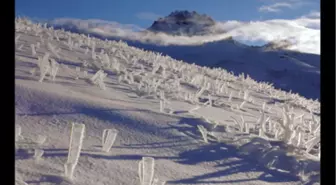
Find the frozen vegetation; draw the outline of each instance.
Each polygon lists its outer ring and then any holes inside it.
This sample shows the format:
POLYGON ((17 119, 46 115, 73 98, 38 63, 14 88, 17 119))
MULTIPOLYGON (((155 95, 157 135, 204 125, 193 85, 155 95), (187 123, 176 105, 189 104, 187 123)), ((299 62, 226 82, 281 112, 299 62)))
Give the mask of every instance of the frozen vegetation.
POLYGON ((15 102, 16 108, 15 132, 16 154, 15 158, 16 184, 68 184, 93 185, 106 184, 117 185, 209 184, 289 184, 320 184, 320 102, 305 98, 299 95, 275 89, 272 84, 256 81, 246 74, 234 75, 222 68, 209 68, 183 62, 161 54, 129 46, 124 42, 102 40, 84 35, 54 29, 41 24, 33 24, 29 20, 16 18, 15 23, 15 102))

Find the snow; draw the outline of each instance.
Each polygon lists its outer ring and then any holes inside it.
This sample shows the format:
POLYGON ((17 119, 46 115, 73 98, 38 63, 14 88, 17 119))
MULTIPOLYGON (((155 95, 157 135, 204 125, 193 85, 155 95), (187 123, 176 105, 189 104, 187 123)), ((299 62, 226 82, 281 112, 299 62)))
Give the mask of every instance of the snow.
MULTIPOLYGON (((93 61, 91 51, 85 54, 86 47, 92 48, 92 44, 87 44, 87 38, 59 30, 47 29, 35 24, 28 24, 20 20, 16 20, 16 35, 20 35, 16 43, 15 64, 15 106, 16 118, 15 125, 21 127, 23 139, 16 142, 15 170, 17 179, 30 184, 78 184, 82 185, 103 184, 140 184, 138 176, 138 164, 143 156, 155 157, 155 176, 168 184, 263 184, 286 184, 290 185, 319 182, 319 161, 316 148, 307 156, 302 154, 303 149, 288 145, 274 138, 269 134, 267 138, 260 138, 255 128, 248 134, 239 132, 231 118, 243 115, 246 122, 256 123, 263 103, 273 104, 274 108, 265 113, 274 120, 281 117, 281 103, 274 104, 268 93, 276 91, 301 103, 291 102, 309 108, 316 116, 319 103, 310 101, 298 96, 273 89, 267 90, 252 86, 260 84, 250 79, 242 80, 238 77, 224 72, 228 90, 233 93, 232 103, 228 101, 228 94, 219 95, 213 92, 216 87, 209 87, 200 98, 206 101, 208 92, 213 94, 214 105, 209 107, 191 100, 184 100, 183 94, 193 94, 202 87, 202 83, 195 80, 191 82, 193 72, 208 76, 208 81, 214 84, 215 72, 166 57, 158 57, 157 53, 145 52, 120 42, 103 41, 92 37, 90 42, 95 42, 97 58, 93 61), (64 167, 67 157, 70 138, 71 122, 84 123, 86 130, 81 154, 72 181, 64 176, 64 167), (37 66, 37 59, 49 51, 52 58, 60 64, 55 82, 47 75, 43 82, 39 82, 39 70, 37 66), (104 72, 109 75, 103 80, 107 90, 102 90, 97 86, 88 81, 98 70, 101 47, 109 55, 112 67, 103 66, 104 72), (160 91, 165 91, 165 97, 168 102, 166 108, 172 109, 173 113, 160 112, 159 99, 155 92, 147 96, 140 96, 149 82, 154 79, 161 79, 165 81, 159 85, 160 91), (101 137, 104 129, 117 129, 119 133, 111 150, 108 154, 101 151, 101 137), (237 93, 248 84, 252 85, 249 89, 254 102, 247 102, 242 109, 233 108, 244 100, 237 93), (205 143, 196 126, 203 125, 209 132, 209 143, 205 143), (139 77, 142 87, 138 90, 139 82, 127 83, 125 72, 139 77), (83 44, 70 50, 67 42, 70 35, 76 44, 80 39, 85 40, 83 44), (47 42, 60 49, 58 58, 47 49, 47 42), (35 149, 42 149, 44 153, 41 159, 37 161, 32 157, 35 149), (173 75, 181 80, 179 92, 169 80, 175 81, 173 75), (46 136, 46 140, 41 146, 35 143, 39 135, 46 136), (31 44, 41 43, 39 48, 36 48, 36 56, 32 56, 31 44), (161 66, 157 72, 153 74, 151 69, 157 64, 161 66), (47 33, 58 36, 60 41, 49 37, 47 33), (122 66, 117 71, 115 59, 122 66), (275 158, 279 159, 273 165, 268 164, 275 158), (198 104, 200 109, 188 112, 198 104), (162 67, 166 67, 166 77, 162 71, 162 67), (121 82, 117 81, 120 76, 126 79, 121 82), (83 66, 84 60, 90 64, 86 67, 83 66), (136 62, 132 63, 132 57, 137 58, 136 62), (219 122, 218 126, 214 128, 214 122, 219 122), (178 66, 172 70, 172 64, 178 66), (17 48, 23 44, 22 50, 17 48), (83 75, 85 70, 89 76, 83 75), (42 43, 39 35, 42 35, 42 43), (115 52, 111 51, 113 46, 115 52)), ((304 121, 310 121, 309 110, 295 106, 295 116, 305 112, 304 121)), ((306 128, 306 124, 302 123, 302 127, 306 128)))
MULTIPOLYGON (((197 35, 189 36, 180 36, 165 34, 164 33, 154 34, 150 32, 141 33, 137 32, 132 32, 128 29, 121 27, 112 26, 97 32, 91 30, 95 22, 82 20, 67 21, 55 20, 52 24, 59 28, 63 28, 75 32, 89 34, 102 39, 123 40, 129 45, 147 50, 159 52, 179 60, 204 66, 211 67, 221 67, 236 74, 244 73, 250 75, 254 80, 272 83, 276 88, 297 93, 307 98, 320 99, 320 55, 317 54, 307 53, 303 50, 299 52, 290 48, 311 47, 311 45, 306 43, 298 45, 291 45, 286 49, 279 49, 269 51, 263 47, 251 47, 234 40, 236 37, 232 31, 222 34, 213 34, 202 36, 197 35), (92 24, 89 31, 79 23, 92 24), (229 39, 232 35, 234 39, 229 39), (115 33, 117 30, 122 32, 115 33)), ((261 32, 267 35, 271 32, 279 29, 268 25, 266 34, 262 31, 252 31, 257 33, 261 32)), ((248 24, 246 26, 252 26, 259 29, 260 25, 248 24)), ((243 30, 244 35, 248 35, 249 31, 243 30)), ((289 33, 293 31, 283 30, 280 32, 289 33)), ((285 27, 282 25, 276 25, 279 27, 285 27)), ((254 39, 258 36, 250 36, 254 39)), ((306 39, 301 39, 302 43, 306 39)), ((245 40, 238 37, 239 40, 245 40)))

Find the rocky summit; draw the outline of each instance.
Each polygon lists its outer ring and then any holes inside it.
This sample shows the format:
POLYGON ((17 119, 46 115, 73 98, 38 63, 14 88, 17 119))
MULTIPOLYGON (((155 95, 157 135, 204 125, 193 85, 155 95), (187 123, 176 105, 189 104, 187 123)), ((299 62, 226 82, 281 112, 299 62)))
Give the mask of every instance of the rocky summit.
POLYGON ((195 35, 203 35, 208 33, 211 32, 213 26, 216 24, 214 20, 210 17, 204 14, 200 14, 195 11, 189 11, 183 10, 185 11, 175 11, 171 13, 167 16, 163 18, 160 18, 154 22, 148 30, 154 32, 161 32, 172 35, 186 35, 190 36, 195 35))

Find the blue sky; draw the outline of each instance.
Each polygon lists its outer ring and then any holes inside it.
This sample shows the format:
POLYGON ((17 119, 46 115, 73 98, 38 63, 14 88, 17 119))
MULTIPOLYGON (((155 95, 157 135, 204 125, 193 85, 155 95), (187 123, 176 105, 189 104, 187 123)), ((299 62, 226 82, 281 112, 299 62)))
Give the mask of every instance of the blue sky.
POLYGON ((15 6, 16 14, 36 19, 72 18, 85 19, 99 19, 118 22, 122 24, 134 24, 143 27, 149 27, 156 17, 167 15, 174 10, 194 10, 200 13, 204 13, 219 21, 233 20, 242 21, 250 21, 276 19, 293 19, 310 13, 314 11, 320 12, 320 0, 211 0, 207 1, 203 0, 15 0, 15 6))

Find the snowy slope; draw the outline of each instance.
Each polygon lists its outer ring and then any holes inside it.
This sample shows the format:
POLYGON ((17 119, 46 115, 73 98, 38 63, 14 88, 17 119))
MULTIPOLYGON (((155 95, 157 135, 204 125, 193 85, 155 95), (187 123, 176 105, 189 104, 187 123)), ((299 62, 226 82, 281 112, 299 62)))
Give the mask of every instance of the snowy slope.
MULTIPOLYGON (((138 171, 138 163, 144 155, 155 157, 155 176, 169 184, 281 184, 299 184, 319 182, 319 171, 318 146, 314 146, 309 155, 302 153, 304 144, 297 147, 285 144, 281 141, 281 137, 275 139, 271 128, 266 136, 258 136, 258 120, 263 103, 267 103, 267 114, 275 123, 280 117, 284 99, 291 97, 292 101, 286 102, 294 108, 293 113, 298 116, 304 113, 300 129, 307 130, 307 125, 312 123, 308 108, 317 120, 319 112, 319 103, 310 101, 298 96, 275 90, 266 84, 257 83, 251 79, 234 76, 224 71, 217 71, 199 67, 128 46, 121 42, 109 42, 56 30, 43 28, 37 25, 28 24, 21 20, 17 20, 16 25, 15 83, 16 127, 20 126, 22 130, 22 138, 16 144, 16 178, 29 184, 139 184, 138 171), (65 178, 63 165, 66 161, 70 136, 71 122, 83 123, 86 127, 83 149, 72 182, 65 178), (46 52, 60 65, 54 82, 49 75, 39 82, 40 72, 37 66, 39 58, 45 56, 46 52), (116 142, 110 153, 101 152, 101 139, 102 131, 107 128, 114 128, 119 130, 116 142), (104 80, 105 91, 91 83, 90 79, 101 66, 108 75, 104 80), (237 118, 242 115, 251 125, 251 132, 242 134, 232 120, 232 116, 237 118), (156 96, 159 91, 164 91, 168 103, 165 108, 172 110, 171 114, 160 111, 160 98, 156 96), (204 75, 211 85, 196 102, 192 97, 202 86, 204 75), (209 132, 209 143, 205 143, 196 126, 203 125, 209 132), (250 90, 250 95, 253 100, 240 108, 234 107, 241 104, 245 90, 250 90), (34 160, 33 153, 38 147, 45 152, 39 161, 34 160), (47 136, 47 140, 40 146, 35 143, 39 135, 47 136), (216 92, 215 83, 223 83, 223 92, 216 92), (217 73, 225 76, 226 81, 215 81, 217 73), (110 64, 106 64, 102 53, 108 53, 110 64), (151 86, 152 80, 159 84, 157 92, 151 86), (205 106, 202 102, 207 101, 210 95, 212 106, 205 106), (200 106, 198 110, 190 111, 196 105, 200 106), (31 43, 36 51, 35 55, 31 48, 31 43), (269 163, 277 157, 278 162, 269 163), (57 51, 53 52, 48 43, 57 51)), ((301 142, 306 142, 313 136, 307 131, 301 142)), ((319 122, 313 123, 313 128, 318 129, 319 122)))
MULTIPOLYGON (((194 63, 202 66, 215 67, 220 67, 238 74, 242 73, 249 74, 254 80, 272 83, 276 88, 297 93, 307 98, 320 99, 320 56, 318 55, 293 51, 281 49, 271 50, 266 47, 251 47, 240 43, 231 39, 223 39, 218 41, 208 42, 200 42, 200 44, 188 44, 192 38, 196 40, 202 38, 190 37, 179 37, 163 35, 154 35, 147 32, 142 35, 132 35, 133 33, 123 32, 117 37, 113 30, 119 28, 98 31, 94 30, 95 25, 90 25, 91 29, 87 30, 81 26, 80 21, 76 22, 58 21, 51 24, 58 28, 63 28, 72 32, 89 34, 102 39, 108 39, 117 40, 121 39, 130 45, 147 50, 159 52, 172 57, 178 60, 182 60, 189 63, 194 63), (148 41, 144 42, 142 38, 148 38, 148 41), (186 44, 180 44, 184 39, 186 44), (175 41, 180 43, 179 45, 174 44, 175 41)), ((167 28, 163 29, 157 29, 162 33, 174 34, 175 27, 173 30, 167 28)), ((206 29, 214 30, 213 26, 201 26, 202 30, 206 29)), ((185 25, 176 25, 176 20, 173 24, 179 28, 184 29, 185 25)), ((170 27, 173 23, 165 23, 163 25, 170 27)), ((187 25, 193 27, 197 23, 187 25)), ((164 20, 175 16, 168 16, 164 20)), ((190 35, 192 35, 192 32, 185 32, 190 35)), ((215 38, 216 34, 211 37, 215 38)))
POLYGON ((297 93, 308 98, 320 98, 320 57, 316 55, 300 53, 289 51, 264 51, 263 48, 245 46, 236 44, 231 40, 224 40, 224 41, 205 44, 198 46, 162 46, 128 42, 132 45, 148 50, 160 52, 176 59, 185 61, 189 63, 194 63, 202 66, 215 67, 220 67, 233 72, 236 74, 244 73, 249 75, 255 80, 273 83, 275 87, 288 91, 292 90, 292 92, 297 93))

